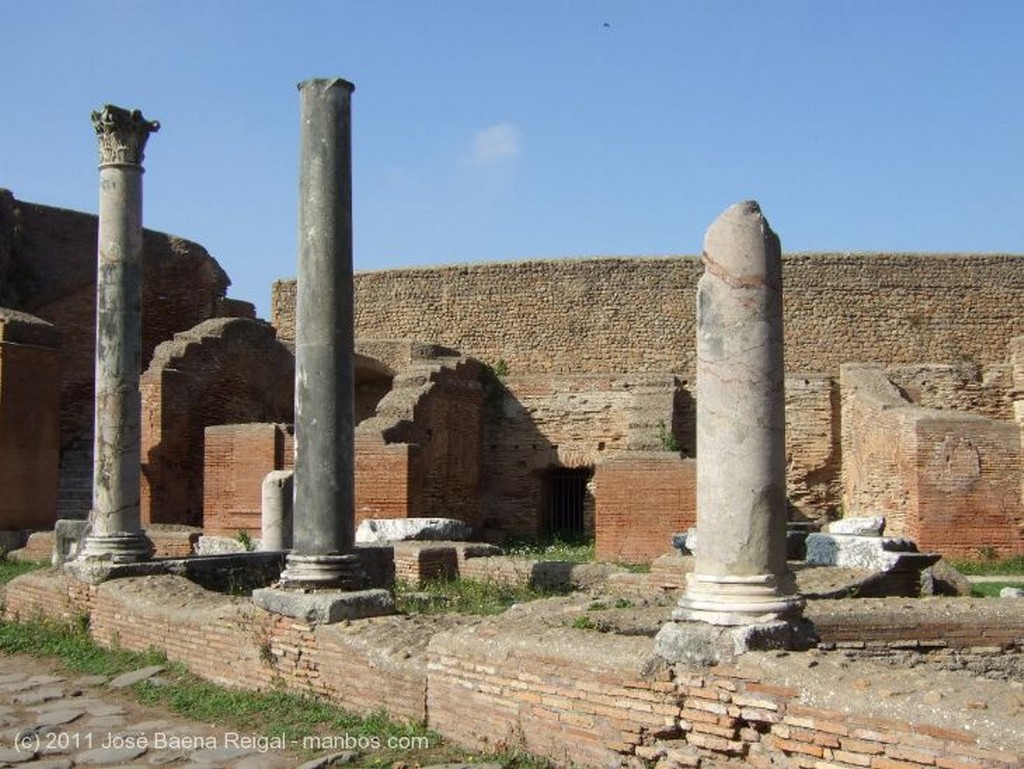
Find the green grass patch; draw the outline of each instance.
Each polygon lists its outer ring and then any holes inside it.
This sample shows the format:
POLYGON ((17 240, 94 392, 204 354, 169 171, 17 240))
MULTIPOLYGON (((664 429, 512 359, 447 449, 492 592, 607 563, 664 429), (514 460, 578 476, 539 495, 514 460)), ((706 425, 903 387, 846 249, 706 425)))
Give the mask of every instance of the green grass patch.
POLYGON ((984 575, 991 576, 1024 574, 1024 555, 1001 559, 993 557, 985 557, 984 552, 979 559, 950 561, 951 565, 959 572, 966 575, 984 575))
POLYGON ((66 668, 80 673, 103 675, 114 675, 150 665, 167 663, 164 655, 156 652, 138 653, 115 649, 107 649, 97 646, 88 635, 86 629, 86 621, 83 616, 72 623, 64 624, 51 621, 34 621, 22 623, 0 621, 0 651, 10 654, 20 653, 40 657, 57 657, 66 668))
POLYGON ((483 581, 464 579, 428 581, 418 588, 399 582, 395 588, 396 605, 400 612, 430 614, 453 613, 479 615, 493 615, 502 613, 514 604, 550 597, 554 593, 527 586, 501 583, 489 580, 483 581))
POLYGON ((480 755, 455 746, 421 725, 398 722, 382 712, 360 717, 317 697, 278 690, 255 692, 221 687, 195 677, 181 663, 170 663, 161 652, 138 653, 98 646, 89 638, 84 620, 66 624, 49 621, 18 623, 0 621, 0 652, 57 658, 63 666, 73 671, 92 674, 114 675, 157 663, 166 666, 158 682, 145 681, 132 687, 131 694, 142 704, 161 707, 191 719, 268 737, 283 734, 295 753, 308 756, 346 749, 339 742, 348 738, 359 756, 348 767, 390 767, 400 761, 411 766, 434 763, 496 761, 509 769, 548 769, 550 762, 516 751, 480 755))
POLYGON ((592 562, 595 558, 595 547, 593 538, 581 537, 568 537, 551 536, 539 538, 510 540, 501 546, 506 555, 549 561, 562 561, 576 563, 592 562))
POLYGON ((1015 587, 1019 588, 1024 587, 1024 583, 1008 581, 1009 582, 996 582, 974 583, 971 587, 971 595, 977 597, 998 597, 1001 590, 1005 587, 1015 587))
POLYGON ((27 573, 48 567, 49 564, 40 562, 28 561, 12 561, 4 559, 0 561, 0 584, 5 584, 17 577, 27 573))

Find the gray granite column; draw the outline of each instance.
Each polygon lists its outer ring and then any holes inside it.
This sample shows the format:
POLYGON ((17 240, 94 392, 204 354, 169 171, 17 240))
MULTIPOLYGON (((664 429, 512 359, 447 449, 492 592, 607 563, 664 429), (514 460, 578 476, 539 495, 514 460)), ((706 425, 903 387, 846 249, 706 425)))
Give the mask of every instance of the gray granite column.
POLYGON ((800 600, 790 594, 793 588, 786 562, 786 472, 782 286, 780 242, 754 201, 733 205, 712 224, 706 235, 702 260, 705 270, 697 289, 697 537, 696 564, 674 618, 723 625, 751 624, 790 616, 799 611, 800 600))
POLYGON ((351 201, 351 132, 350 101, 354 86, 343 79, 310 79, 299 84, 301 111, 299 238, 296 314, 296 374, 293 545, 282 580, 285 587, 358 587, 363 580, 358 558, 354 553, 354 443, 353 364, 354 332, 351 201))
POLYGON ((141 401, 139 385, 141 352, 142 234, 142 198, 143 152, 149 133, 159 130, 159 122, 145 120, 140 112, 108 105, 91 115, 100 148, 100 193, 96 316, 95 403, 93 497, 89 531, 80 557, 121 563, 149 559, 153 546, 142 530, 140 518, 141 428, 141 401))

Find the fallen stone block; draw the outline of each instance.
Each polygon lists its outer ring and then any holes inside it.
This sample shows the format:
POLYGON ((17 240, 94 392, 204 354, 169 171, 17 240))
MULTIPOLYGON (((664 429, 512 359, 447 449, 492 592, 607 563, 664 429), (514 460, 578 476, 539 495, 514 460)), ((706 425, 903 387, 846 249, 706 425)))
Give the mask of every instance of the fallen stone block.
POLYGON ((832 534, 866 536, 872 536, 879 537, 883 534, 886 522, 884 516, 861 516, 841 519, 828 524, 828 533, 832 534))
POLYGON ((356 530, 355 540, 357 544, 414 540, 433 540, 466 541, 471 537, 472 528, 457 519, 439 518, 400 518, 398 519, 368 519, 363 521, 356 530))
POLYGON ((918 553, 917 546, 912 540, 904 538, 827 533, 813 533, 808 535, 806 542, 806 562, 815 565, 868 569, 875 571, 887 571, 895 568, 901 559, 901 554, 918 553))

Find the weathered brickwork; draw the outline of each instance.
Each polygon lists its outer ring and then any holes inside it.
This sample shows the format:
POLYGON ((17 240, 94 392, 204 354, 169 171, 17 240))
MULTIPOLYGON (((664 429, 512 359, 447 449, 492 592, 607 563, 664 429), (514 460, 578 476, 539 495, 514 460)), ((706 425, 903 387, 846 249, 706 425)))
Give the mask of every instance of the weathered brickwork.
MULTIPOLYGON (((702 268, 692 256, 667 258, 566 260, 456 266, 360 273, 356 277, 356 336, 383 339, 413 338, 436 342, 491 363, 503 358, 514 373, 583 372, 693 371, 695 286, 702 268)), ((784 258, 786 370, 836 373, 841 363, 852 361, 894 363, 941 362, 969 360, 983 366, 1005 362, 1009 338, 1024 333, 1024 321, 1014 309, 1024 301, 1024 255, 873 254, 788 254, 784 258)), ((294 337, 294 281, 275 283, 271 317, 285 339, 294 337)))
MULTIPOLYGON (((671 535, 695 525, 695 464, 693 460, 680 460, 679 454, 665 450, 659 452, 629 451, 608 455, 595 467, 596 547, 598 557, 629 562, 648 562, 670 550, 671 535)), ((836 516, 840 493, 840 443, 838 385, 831 377, 791 375, 786 380, 787 483, 791 517, 822 522, 836 516)), ((680 434, 680 444, 693 443, 691 423, 680 434)))
POLYGON ((843 466, 844 504, 847 515, 886 515, 888 534, 912 537, 922 550, 971 558, 990 548, 1005 556, 1024 553, 1024 513, 1020 501, 1021 442, 1016 423, 915 406, 906 401, 886 376, 883 367, 847 365, 842 368, 843 402, 843 466))
POLYGON ((203 528, 207 535, 235 536, 240 530, 255 538, 261 535, 262 482, 269 472, 291 466, 291 461, 286 462, 286 457, 292 457, 294 452, 292 431, 289 425, 257 423, 253 424, 209 426, 205 430, 203 472, 203 528))
MULTIPOLYGON (((617 765, 630 757, 687 766, 731 758, 752 767, 792 766, 807 769, 922 769, 1009 769, 1020 765, 1024 756, 982 745, 971 732, 921 720, 910 722, 803 704, 800 690, 766 680, 755 666, 678 667, 646 678, 639 674, 650 654, 651 639, 547 626, 543 632, 509 632, 501 618, 469 623, 450 617, 419 618, 414 628, 406 617, 385 617, 322 628, 257 610, 248 600, 210 593, 176 576, 113 581, 94 587, 44 571, 19 577, 7 587, 5 619, 90 615, 90 632, 99 642, 136 650, 159 648, 201 676, 222 684, 250 688, 277 686, 320 694, 361 714, 383 709, 395 716, 420 721, 461 744, 526 750, 581 767, 617 765)), ((895 643, 904 651, 914 648, 887 628, 898 627, 926 640, 939 633, 978 653, 1022 631, 1019 619, 994 626, 990 615, 979 625, 977 612, 930 627, 900 621, 901 603, 858 601, 866 607, 830 626, 815 617, 837 645, 845 626, 865 637, 864 618, 881 617, 876 648, 895 643)))
MULTIPOLYGON (((601 461, 628 449, 641 433, 649 431, 649 441, 656 441, 656 422, 643 431, 639 422, 651 422, 651 413, 670 426, 672 418, 672 377, 663 377, 661 407, 652 409, 646 420, 639 420, 633 385, 639 381, 637 377, 598 375, 569 375, 547 376, 510 375, 498 384, 490 383, 484 429, 483 478, 484 527, 496 538, 506 535, 533 536, 546 532, 550 524, 549 499, 551 472, 559 467, 591 470, 601 461)), ((594 532, 592 488, 584 506, 584 529, 589 535, 594 532)))
POLYGON ((925 551, 942 553, 948 557, 978 558, 991 548, 1003 555, 1024 554, 1024 511, 1020 503, 1021 475, 1021 444, 1019 428, 1016 424, 962 414, 945 416, 942 411, 920 417, 915 426, 917 451, 918 505, 916 513, 908 522, 907 533, 925 551))
POLYGON ((887 378, 900 389, 903 395, 913 404, 927 408, 962 411, 1002 420, 1013 420, 1012 396, 1013 386, 1012 365, 1008 363, 991 365, 982 372, 977 365, 962 362, 951 364, 927 364, 891 366, 886 369, 887 378))
MULTIPOLYGON (((220 425, 206 428, 204 452, 204 532, 211 535, 234 536, 241 530, 255 538, 260 536, 262 525, 262 481, 271 470, 293 469, 294 463, 294 436, 292 425, 264 424, 220 425)), ((355 525, 368 518, 401 518, 418 516, 422 497, 418 492, 421 480, 417 473, 416 447, 405 444, 382 444, 376 441, 363 439, 356 441, 355 468, 355 525)))
POLYGON ((277 341, 273 328, 255 320, 233 318, 209 320, 160 345, 140 382, 143 404, 142 427, 143 478, 141 500, 143 523, 177 523, 195 525, 203 524, 203 442, 206 426, 255 422, 291 422, 293 409, 294 359, 290 351, 277 341))
POLYGON ((841 493, 841 442, 839 388, 836 380, 831 377, 793 374, 785 379, 787 479, 787 492, 791 519, 807 519, 821 522, 837 517, 841 493))
MULTIPOLYGON (((62 332, 61 407, 61 445, 65 447, 76 439, 91 436, 92 422, 95 333, 97 218, 93 215, 16 200, 7 190, 0 190, 0 305, 31 313, 55 325, 62 332)), ((202 321, 217 316, 230 281, 216 261, 199 244, 146 229, 143 238, 143 285, 142 364, 145 368, 158 344, 202 321)))
MULTIPOLYGON (((3 617, 22 620, 43 617, 71 619, 88 613, 90 633, 100 643, 137 651, 161 648, 170 660, 183 662, 194 674, 223 685, 261 690, 277 686, 327 697, 356 713, 367 714, 384 709, 396 717, 421 722, 425 720, 426 667, 425 650, 431 631, 412 635, 402 617, 385 617, 353 624, 315 627, 293 619, 270 614, 254 607, 250 600, 210 593, 182 578, 168 576, 109 581, 97 587, 48 572, 26 575, 8 594, 3 617)), ((448 620, 440 617, 433 623, 442 629, 448 620)))
POLYGON ((597 506, 595 548, 597 559, 633 563, 649 562, 670 550, 672 535, 696 526, 696 462, 692 459, 683 459, 676 453, 625 452, 599 465, 595 474, 597 506))
POLYGON ((407 443, 385 444, 371 440, 357 438, 355 458, 355 517, 356 525, 366 519, 385 518, 421 517, 422 497, 420 493, 422 478, 419 470, 418 447, 407 443))
POLYGON ((912 408, 885 377, 882 368, 875 366, 865 367, 852 365, 842 367, 841 378, 842 408, 843 501, 845 516, 885 515, 888 533, 899 534, 906 530, 907 520, 917 505, 916 467, 912 408))
POLYGON ((11 530, 23 529, 32 530, 50 528, 54 525, 58 484, 59 430, 60 334, 52 325, 26 314, 0 308, 0 490, 0 529, 11 530))
POLYGON ((481 461, 484 405, 483 370, 478 362, 462 358, 441 358, 416 363, 402 369, 394 376, 392 389, 376 405, 375 416, 360 423, 356 429, 357 452, 356 484, 367 489, 365 498, 357 504, 357 517, 404 517, 414 515, 458 518, 476 529, 480 520, 481 461), (406 462, 407 471, 391 479, 384 476, 386 469, 358 459, 359 451, 367 452, 374 444, 384 447, 376 452, 387 463, 406 462), (398 509, 404 506, 409 512, 399 515, 379 515, 373 510, 398 509), (406 449, 391 448, 405 443, 406 449))

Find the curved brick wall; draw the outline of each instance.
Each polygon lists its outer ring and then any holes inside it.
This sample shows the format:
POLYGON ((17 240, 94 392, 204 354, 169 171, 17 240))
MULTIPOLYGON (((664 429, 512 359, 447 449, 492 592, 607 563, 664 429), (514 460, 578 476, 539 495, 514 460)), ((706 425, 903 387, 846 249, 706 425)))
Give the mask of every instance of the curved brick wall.
MULTIPOLYGON (((487 264, 365 272, 356 275, 357 336, 384 339, 412 338, 442 344, 490 363, 504 358, 513 372, 616 372, 693 370, 695 286, 701 272, 698 259, 680 256, 657 258, 610 258, 487 264)), ((1024 302, 1024 255, 850 254, 791 254, 784 257, 787 370, 837 373, 839 364, 848 361, 907 362, 970 360, 983 365, 1006 360, 1009 338, 1024 333, 1024 317, 1016 311, 1024 302)), ((273 289, 273 321, 284 339, 294 338, 294 280, 276 282, 273 289)))

